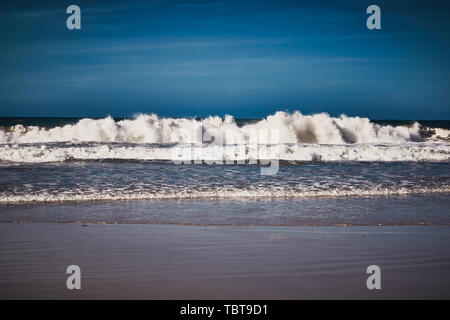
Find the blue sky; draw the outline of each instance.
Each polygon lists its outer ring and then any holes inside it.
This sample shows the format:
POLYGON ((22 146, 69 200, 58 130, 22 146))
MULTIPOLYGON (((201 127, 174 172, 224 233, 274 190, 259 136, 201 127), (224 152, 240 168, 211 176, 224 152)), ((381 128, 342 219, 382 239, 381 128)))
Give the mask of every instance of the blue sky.
POLYGON ((343 113, 379 119, 450 119, 450 64, 448 60, 450 45, 450 6, 447 1, 233 1, 26 1, 1 1, 0 8, 0 32, 3 45, 0 54, 0 116, 106 116, 126 117, 141 112, 176 117, 232 114, 236 117, 247 118, 263 117, 277 110, 299 110, 303 113, 327 112, 334 116, 343 113), (366 29, 366 7, 374 3, 381 7, 382 30, 366 29), (66 7, 74 3, 81 7, 81 30, 67 30, 66 25, 66 7))

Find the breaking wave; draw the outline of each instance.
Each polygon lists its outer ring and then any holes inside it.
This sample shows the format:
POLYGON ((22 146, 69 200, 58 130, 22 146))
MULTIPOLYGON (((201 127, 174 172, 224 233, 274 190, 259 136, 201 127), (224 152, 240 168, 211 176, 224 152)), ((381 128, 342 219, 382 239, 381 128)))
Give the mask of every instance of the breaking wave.
POLYGON ((298 144, 282 144, 270 147, 266 151, 266 156, 256 153, 251 154, 251 150, 240 149, 241 153, 235 151, 234 147, 225 147, 225 153, 216 153, 217 149, 190 145, 175 147, 168 146, 108 144, 71 145, 6 145, 0 146, 0 160, 8 162, 34 163, 57 162, 80 160, 126 160, 165 161, 175 160, 187 163, 196 161, 215 162, 220 165, 224 161, 249 162, 257 156, 258 160, 278 159, 288 161, 446 161, 450 160, 450 148, 448 144, 438 143, 413 143, 397 145, 348 144, 340 145, 298 144))
POLYGON ((203 120, 189 119, 160 118, 156 115, 141 114, 130 120, 115 121, 110 116, 103 119, 83 119, 74 124, 49 129, 41 127, 16 125, 0 132, 0 143, 37 143, 60 142, 108 142, 131 143, 199 143, 200 135, 190 134, 198 130, 219 129, 225 137, 229 132, 234 136, 241 137, 241 142, 245 141, 246 136, 250 130, 279 130, 280 143, 308 143, 331 144, 358 143, 398 143, 416 141, 425 141, 425 137, 420 125, 416 122, 411 126, 397 126, 381 125, 373 123, 367 118, 341 116, 337 118, 331 117, 325 113, 310 115, 304 115, 297 111, 292 114, 279 112, 255 123, 249 124, 239 127, 233 117, 228 115, 223 118, 211 116, 203 120))
POLYGON ((232 116, 219 117, 211 116, 202 120, 182 118, 161 118, 154 114, 141 114, 132 119, 117 121, 110 117, 102 119, 83 119, 74 124, 51 128, 17 125, 0 130, 0 161, 13 162, 57 162, 71 160, 118 159, 153 160, 182 160, 246 161, 254 159, 276 159, 294 161, 450 161, 449 130, 424 128, 418 123, 408 126, 379 125, 366 118, 342 116, 332 117, 325 113, 310 115, 304 115, 297 111, 291 114, 280 111, 261 120, 239 126, 232 116), (271 133, 277 131, 276 145, 270 144, 265 156, 247 147, 240 149, 236 146, 248 146, 253 132, 268 132, 268 141, 272 141, 271 133), (212 131, 215 138, 219 137, 224 144, 233 146, 218 154, 217 149, 205 147, 205 135, 212 131))

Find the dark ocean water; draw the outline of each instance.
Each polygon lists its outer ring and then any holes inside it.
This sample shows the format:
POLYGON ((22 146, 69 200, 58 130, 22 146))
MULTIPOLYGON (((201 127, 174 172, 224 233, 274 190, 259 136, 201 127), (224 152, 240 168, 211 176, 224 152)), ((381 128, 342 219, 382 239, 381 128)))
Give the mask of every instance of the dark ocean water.
MULTIPOLYGON (((47 128, 51 128, 76 123, 83 118, 67 117, 0 117, 0 127, 8 127, 20 124, 26 126, 38 126, 47 128)), ((417 122, 424 126, 432 128, 437 128, 450 129, 450 120, 371 120, 372 122, 383 125, 401 126, 402 125, 411 125, 415 122, 417 122)), ((236 123, 240 126, 249 123, 253 123, 258 121, 261 119, 241 119, 237 118, 236 123)), ((121 121, 127 118, 120 118, 114 117, 114 121, 121 121)), ((197 120, 201 120, 198 117, 197 120)))

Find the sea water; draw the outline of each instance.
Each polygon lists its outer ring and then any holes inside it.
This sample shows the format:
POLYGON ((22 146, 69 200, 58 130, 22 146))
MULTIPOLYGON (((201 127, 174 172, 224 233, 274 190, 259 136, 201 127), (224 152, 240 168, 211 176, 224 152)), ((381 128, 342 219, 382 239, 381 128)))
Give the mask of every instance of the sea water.
POLYGON ((52 119, 2 118, 0 123, 0 208, 2 221, 69 221, 221 224, 322 224, 450 224, 448 209, 450 202, 450 160, 449 123, 444 121, 434 122, 417 121, 375 122, 365 118, 342 116, 336 119, 325 114, 305 116, 298 112, 291 114, 279 112, 265 119, 248 121, 233 119, 230 115, 224 118, 188 119, 163 118, 153 115, 138 115, 132 119, 52 119), (225 136, 230 131, 243 140, 232 141, 236 145, 247 143, 246 134, 253 129, 276 129, 279 134, 279 143, 268 148, 277 148, 280 166, 276 174, 269 176, 261 175, 259 162, 251 162, 245 150, 239 163, 225 164, 228 156, 225 152, 222 164, 186 160, 183 164, 176 164, 171 158, 175 147, 188 148, 196 154, 197 149, 205 148, 205 142, 188 133, 200 127, 203 132, 211 127, 225 136))

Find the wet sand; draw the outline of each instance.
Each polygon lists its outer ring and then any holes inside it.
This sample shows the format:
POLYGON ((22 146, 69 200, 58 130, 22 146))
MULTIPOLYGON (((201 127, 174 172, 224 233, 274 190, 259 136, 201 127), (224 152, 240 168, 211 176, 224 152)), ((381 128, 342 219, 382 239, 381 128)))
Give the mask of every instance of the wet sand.
POLYGON ((0 223, 0 299, 7 299, 189 299, 410 299, 425 298, 450 299, 450 226, 325 227, 221 226, 213 227, 141 224, 90 224, 86 226, 74 223, 0 223), (82 274, 82 290, 67 290, 66 285, 66 267, 75 264, 80 266, 82 274), (381 266, 381 290, 368 290, 366 286, 366 267, 373 264, 381 266))

